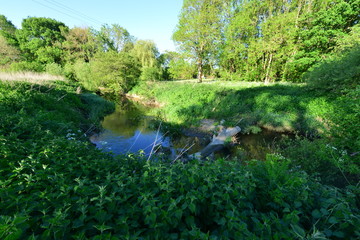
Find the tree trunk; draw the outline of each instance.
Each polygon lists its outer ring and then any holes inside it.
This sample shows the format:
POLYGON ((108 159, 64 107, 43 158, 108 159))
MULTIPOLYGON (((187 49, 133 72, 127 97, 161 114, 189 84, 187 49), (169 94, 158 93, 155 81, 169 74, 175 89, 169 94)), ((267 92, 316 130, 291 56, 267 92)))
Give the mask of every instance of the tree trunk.
POLYGON ((198 77, 198 83, 202 83, 203 73, 203 67, 202 60, 199 60, 198 63, 198 74, 197 79, 198 77))
POLYGON ((269 84, 270 82, 270 76, 269 78, 271 66, 273 54, 272 52, 269 57, 268 65, 267 67, 265 80, 265 84, 269 84))

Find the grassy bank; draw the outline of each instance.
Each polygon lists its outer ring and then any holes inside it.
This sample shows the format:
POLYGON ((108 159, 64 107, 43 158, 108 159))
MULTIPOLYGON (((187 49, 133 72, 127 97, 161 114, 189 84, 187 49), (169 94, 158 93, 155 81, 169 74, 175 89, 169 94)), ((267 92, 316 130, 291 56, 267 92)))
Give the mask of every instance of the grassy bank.
POLYGON ((298 139, 289 143, 286 148, 281 150, 282 155, 291 160, 292 166, 300 167, 309 174, 318 177, 325 183, 340 186, 351 184, 358 184, 360 172, 360 157, 358 153, 360 146, 359 117, 359 88, 344 94, 335 94, 312 88, 304 84, 280 84, 266 85, 259 83, 227 82, 221 81, 210 81, 200 84, 193 81, 174 81, 172 82, 144 82, 133 89, 131 93, 141 96, 148 101, 155 101, 163 104, 163 107, 154 109, 155 113, 166 122, 182 126, 197 125, 201 119, 214 119, 220 122, 223 118, 226 124, 231 126, 237 125, 241 127, 243 133, 257 133, 263 128, 283 132, 289 131, 297 133, 310 139, 298 139))
POLYGON ((357 239, 360 235, 360 213, 355 197, 356 191, 350 187, 343 191, 336 188, 324 186, 291 166, 278 155, 268 156, 268 162, 252 162, 245 167, 239 163, 222 161, 171 165, 159 162, 147 162, 137 155, 121 156, 114 158, 95 149, 83 135, 101 118, 113 106, 93 94, 76 94, 77 86, 63 81, 38 84, 18 82, 0 82, 0 239, 210 239, 282 239, 321 238, 357 239))
POLYGON ((296 131, 304 133, 310 133, 323 132, 326 126, 322 120, 326 114, 331 114, 333 110, 330 100, 326 97, 320 95, 314 91, 310 91, 305 85, 288 84, 266 85, 255 83, 208 82, 202 84, 186 81, 178 81, 174 82, 151 82, 143 83, 131 91, 131 93, 146 97, 148 99, 155 98, 156 101, 166 104, 163 108, 159 109, 159 113, 166 121, 185 125, 196 124, 199 120, 208 118, 215 119, 219 121, 223 119, 230 125, 236 124, 243 128, 243 132, 250 132, 258 127, 263 127, 277 131, 296 131))

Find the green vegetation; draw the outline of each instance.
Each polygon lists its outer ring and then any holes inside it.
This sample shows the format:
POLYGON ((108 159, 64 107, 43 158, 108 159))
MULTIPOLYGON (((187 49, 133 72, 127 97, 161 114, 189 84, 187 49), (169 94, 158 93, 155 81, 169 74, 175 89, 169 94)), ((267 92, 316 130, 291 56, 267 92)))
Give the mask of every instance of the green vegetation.
POLYGON ((290 168, 289 163, 277 155, 269 156, 266 162, 252 162, 245 167, 242 163, 221 161, 185 164, 171 164, 159 161, 147 162, 140 156, 135 155, 112 157, 95 149, 83 136, 91 124, 96 124, 101 116, 112 109, 112 105, 92 94, 76 94, 77 86, 60 81, 42 85, 17 82, 0 82, 1 117, 0 138, 0 238, 5 239, 72 239, 136 239, 144 237, 150 239, 206 239, 223 238, 234 239, 257 238, 324 238, 355 239, 359 237, 360 216, 354 192, 350 187, 343 193, 334 187, 326 187, 308 177, 305 173, 290 168))
POLYGON ((0 15, 0 148, 0 239, 360 239, 360 233, 360 85, 360 55, 359 0, 294 0, 290 1, 236 0, 185 0, 173 38, 179 45, 181 52, 159 53, 155 44, 149 40, 138 40, 119 24, 105 25, 99 30, 75 27, 70 29, 64 24, 54 19, 31 17, 24 19, 21 28, 17 29, 5 16, 0 15), (277 154, 268 154, 265 161, 252 160, 245 163, 229 160, 178 162, 172 163, 153 155, 154 161, 148 161, 140 154, 114 156, 101 152, 89 143, 88 136, 99 129, 100 118, 114 110, 114 105, 87 90, 122 94, 127 92, 165 104, 163 108, 153 110, 166 127, 173 129, 197 124, 203 119, 225 120, 225 125, 242 127, 242 134, 259 132, 264 128, 297 134, 296 138, 280 143, 277 154), (193 80, 181 81, 160 81, 158 80, 189 79, 197 75, 200 85, 193 80))
POLYGON ((165 104, 164 108, 156 109, 166 122, 172 122, 176 124, 186 125, 196 124, 199 120, 211 118, 219 121, 225 118, 228 125, 238 124, 246 134, 248 127, 255 125, 279 131, 288 131, 311 132, 315 133, 316 130, 324 131, 323 126, 315 119, 332 113, 332 108, 331 99, 325 97, 315 91, 311 91, 306 85, 284 84, 269 85, 257 84, 237 84, 227 82, 213 81, 201 84, 197 84, 192 81, 187 82, 173 82, 143 83, 135 87, 130 93, 141 95, 150 99, 156 96, 155 100, 165 104))

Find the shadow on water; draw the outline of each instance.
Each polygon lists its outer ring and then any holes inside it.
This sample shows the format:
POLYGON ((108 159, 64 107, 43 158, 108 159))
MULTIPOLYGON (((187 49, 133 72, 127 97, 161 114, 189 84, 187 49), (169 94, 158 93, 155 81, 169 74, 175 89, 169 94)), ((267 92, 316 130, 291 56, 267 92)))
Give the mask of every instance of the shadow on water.
POLYGON ((112 152, 116 154, 136 153, 140 151, 148 155, 153 148, 155 142, 155 148, 159 144, 163 146, 168 146, 170 139, 164 135, 161 131, 153 130, 153 117, 146 116, 146 114, 150 109, 146 107, 127 100, 124 100, 116 106, 116 110, 111 114, 107 115, 101 123, 104 130, 100 133, 92 136, 90 139, 92 143, 96 144, 97 148, 107 152, 112 152))
MULTIPOLYGON (((132 102, 128 100, 124 100, 116 106, 116 111, 105 117, 101 124, 104 129, 101 133, 92 136, 90 139, 98 148, 106 152, 111 152, 115 154, 137 153, 141 152, 147 155, 161 147, 174 149, 178 153, 188 148, 187 154, 192 154, 200 151, 208 144, 209 140, 201 137, 189 137, 182 135, 175 137, 170 137, 170 133, 162 131, 162 129, 158 132, 156 126, 154 117, 148 116, 151 108, 132 102)), ((239 143, 234 146, 228 146, 223 150, 215 154, 215 157, 234 158, 241 160, 258 159, 265 159, 266 154, 274 151, 277 142, 287 135, 266 130, 263 130, 260 134, 241 135, 237 138, 239 143)))

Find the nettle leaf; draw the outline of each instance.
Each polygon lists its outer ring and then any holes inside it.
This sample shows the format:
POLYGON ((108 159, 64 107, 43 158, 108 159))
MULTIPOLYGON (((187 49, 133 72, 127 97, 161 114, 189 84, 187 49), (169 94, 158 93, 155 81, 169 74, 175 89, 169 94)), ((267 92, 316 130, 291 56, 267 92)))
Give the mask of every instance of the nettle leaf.
POLYGON ((333 216, 329 218, 329 223, 333 224, 337 224, 338 223, 338 219, 337 221, 336 217, 333 216))
POLYGON ((155 213, 150 213, 152 214, 147 215, 145 219, 145 223, 149 225, 151 225, 155 224, 156 220, 156 216, 157 217, 155 213))
POLYGON ((312 211, 312 216, 317 219, 321 218, 322 217, 322 213, 317 209, 316 209, 312 211))
POLYGON ((106 224, 104 223, 101 225, 94 225, 94 229, 95 228, 101 232, 105 232, 104 231, 112 229, 112 227, 104 225, 106 224))
POLYGON ((190 211, 193 213, 195 213, 196 209, 196 205, 194 203, 190 203, 189 206, 190 211))
POLYGON ((302 239, 304 238, 306 234, 304 230, 298 225, 295 225, 291 224, 291 226, 294 232, 298 237, 302 239))

